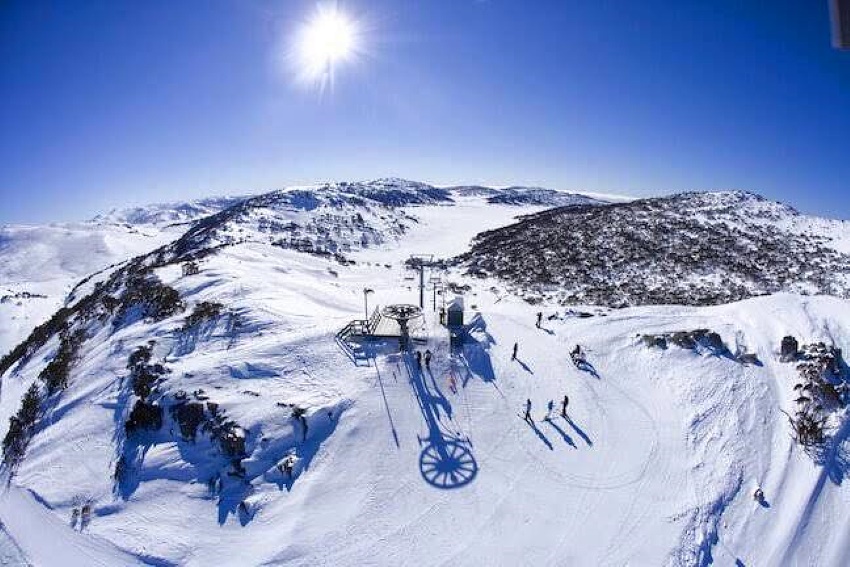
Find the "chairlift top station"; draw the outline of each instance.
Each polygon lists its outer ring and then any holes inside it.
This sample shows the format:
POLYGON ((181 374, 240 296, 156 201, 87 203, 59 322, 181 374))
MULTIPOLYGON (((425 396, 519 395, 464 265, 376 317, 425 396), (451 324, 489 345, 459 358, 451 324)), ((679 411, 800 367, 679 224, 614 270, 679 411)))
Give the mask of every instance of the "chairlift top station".
POLYGON ((431 254, 416 254, 410 256, 404 263, 407 269, 415 270, 419 273, 418 298, 418 305, 411 303, 393 303, 382 306, 377 305, 369 315, 366 295, 375 293, 373 288, 364 288, 364 302, 367 306, 364 319, 356 319, 351 321, 336 334, 336 339, 346 352, 356 361, 360 349, 359 342, 367 340, 397 339, 401 350, 407 350, 411 340, 424 340, 426 289, 429 283, 433 292, 432 309, 435 313, 439 312, 439 323, 448 328, 452 345, 456 344, 463 326, 464 301, 460 295, 446 302, 446 285, 441 277, 433 271, 443 263, 431 254), (442 300, 441 305, 438 310, 437 299, 438 294, 442 300), (426 269, 432 270, 426 280, 426 269))

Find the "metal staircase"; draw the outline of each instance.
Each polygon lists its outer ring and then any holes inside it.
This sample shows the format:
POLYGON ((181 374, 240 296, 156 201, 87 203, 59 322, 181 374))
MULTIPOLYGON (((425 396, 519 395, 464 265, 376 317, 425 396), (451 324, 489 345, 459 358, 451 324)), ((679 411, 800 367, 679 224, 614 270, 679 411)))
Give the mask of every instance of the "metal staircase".
POLYGON ((380 310, 378 305, 369 319, 356 319, 351 321, 336 333, 335 338, 337 342, 357 366, 360 361, 365 361, 368 366, 368 354, 362 344, 362 340, 371 336, 380 322, 381 318, 380 310))

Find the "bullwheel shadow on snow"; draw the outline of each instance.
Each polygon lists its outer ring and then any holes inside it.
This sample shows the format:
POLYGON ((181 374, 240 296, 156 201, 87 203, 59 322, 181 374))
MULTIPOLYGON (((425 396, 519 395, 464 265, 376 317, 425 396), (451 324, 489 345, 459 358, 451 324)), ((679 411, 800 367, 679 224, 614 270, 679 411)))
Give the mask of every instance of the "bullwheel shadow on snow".
POLYGON ((450 403, 440 390, 434 377, 429 373, 430 381, 410 355, 406 353, 404 360, 417 401, 428 429, 428 437, 418 439, 424 447, 420 453, 419 464, 420 473, 425 481, 436 488, 445 489, 461 488, 474 480, 478 471, 478 466, 471 449, 471 442, 450 429, 452 408, 450 403))

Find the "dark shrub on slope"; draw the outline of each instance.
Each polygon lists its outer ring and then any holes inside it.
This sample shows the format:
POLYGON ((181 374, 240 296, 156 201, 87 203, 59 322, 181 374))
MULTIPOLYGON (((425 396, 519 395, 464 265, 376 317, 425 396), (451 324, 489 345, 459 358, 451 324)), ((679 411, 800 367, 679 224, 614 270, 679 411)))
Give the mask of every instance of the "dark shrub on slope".
POLYGON ((552 209, 522 218, 518 223, 477 235, 469 252, 455 259, 470 275, 497 277, 525 291, 551 297, 564 303, 587 303, 617 307, 645 304, 718 304, 783 291, 848 295, 844 282, 850 272, 850 257, 831 248, 827 230, 809 231, 792 228, 801 220, 804 227, 807 219, 792 209, 748 193, 734 192, 705 194, 693 193, 600 206, 578 205, 552 209))

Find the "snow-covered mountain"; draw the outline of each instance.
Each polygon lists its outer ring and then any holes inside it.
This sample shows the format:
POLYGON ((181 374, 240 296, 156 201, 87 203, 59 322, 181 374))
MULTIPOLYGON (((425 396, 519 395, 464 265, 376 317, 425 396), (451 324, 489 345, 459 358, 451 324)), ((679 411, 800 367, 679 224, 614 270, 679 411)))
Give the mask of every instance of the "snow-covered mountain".
POLYGON ((467 186, 456 186, 447 188, 452 194, 462 197, 485 197, 490 204, 499 204, 537 206, 545 206, 552 207, 585 204, 584 205, 604 204, 606 201, 586 195, 536 187, 522 187, 518 186, 502 187, 467 186))
POLYGON ((714 193, 685 193, 662 198, 646 199, 600 207, 580 205, 547 210, 478 236, 469 251, 459 259, 470 274, 499 277, 533 296, 543 296, 566 304, 589 303, 616 307, 646 304, 717 304, 783 291, 811 294, 830 294, 846 297, 850 288, 850 222, 807 217, 787 206, 744 192, 722 192, 714 193))
POLYGON ((186 229, 87 222, 46 225, 14 225, 0 226, 0 351, 6 352, 26 337, 36 325, 46 320, 64 304, 67 295, 79 280, 93 273, 108 269, 134 256, 148 252, 178 237, 186 229))
MULTIPOLYGON (((587 200, 556 209, 534 189, 443 188, 394 178, 371 182, 327 184, 250 196, 179 228, 163 221, 129 226, 161 241, 102 256, 89 272, 80 274, 59 308, 0 361, 0 418, 7 488, 0 496, 0 556, 39 565, 117 564, 260 565, 460 564, 843 565, 850 559, 847 472, 847 369, 839 350, 850 338, 850 302, 842 297, 782 293, 714 306, 656 305, 610 309, 615 300, 563 306, 559 294, 516 279, 513 270, 467 273, 472 261, 492 256, 534 268, 519 252, 545 258, 554 272, 564 235, 614 263, 619 250, 600 241, 627 242, 610 224, 651 229, 688 243, 690 252, 718 254, 709 230, 763 249, 800 252, 839 268, 846 250, 844 223, 808 217, 748 194, 722 193, 613 204, 587 200), (421 366, 392 339, 358 341, 341 332, 382 305, 419 303, 418 274, 407 261, 411 255, 434 255, 414 349, 434 354, 429 366, 421 366), (453 348, 438 311, 457 295, 465 306, 462 344, 453 348), (569 353, 578 342, 587 360, 573 365, 569 353), (528 399, 533 422, 522 420, 528 399)), ((633 279, 649 278, 668 267, 632 263, 633 279)), ((695 281, 704 265, 676 264, 695 281)), ((667 248, 647 249, 666 258, 667 248)))
POLYGON ((100 225, 118 224, 123 225, 162 225, 187 223, 215 213, 232 206, 248 197, 246 196, 236 196, 234 197, 218 197, 180 202, 166 203, 120 209, 114 209, 107 213, 98 215, 91 219, 92 223, 100 225))

